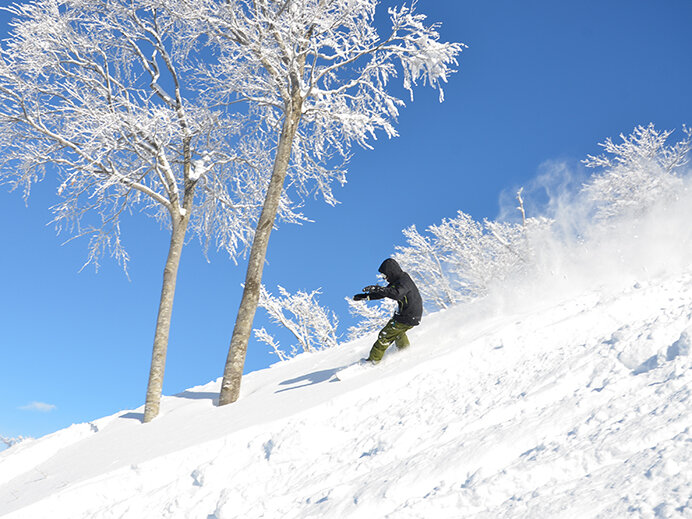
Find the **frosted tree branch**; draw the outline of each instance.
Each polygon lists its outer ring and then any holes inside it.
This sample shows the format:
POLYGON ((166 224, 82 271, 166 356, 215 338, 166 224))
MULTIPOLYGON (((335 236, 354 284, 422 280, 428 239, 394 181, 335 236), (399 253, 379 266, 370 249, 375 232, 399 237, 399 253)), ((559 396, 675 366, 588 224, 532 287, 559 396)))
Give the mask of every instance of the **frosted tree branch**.
POLYGON ((597 156, 589 156, 583 162, 588 167, 597 169, 597 173, 583 187, 583 192, 594 206, 595 217, 602 221, 621 215, 631 213, 643 214, 654 204, 662 199, 675 199, 682 188, 682 170, 689 160, 689 154, 692 147, 692 134, 688 128, 683 128, 684 137, 672 145, 666 144, 673 132, 656 130, 652 123, 645 127, 637 126, 629 136, 620 135, 622 143, 616 144, 610 138, 599 145, 604 148, 605 153, 597 156))
POLYGON ((319 304, 317 297, 320 293, 320 288, 309 293, 301 290, 292 295, 282 287, 278 287, 280 296, 274 296, 261 286, 259 306, 266 310, 271 320, 280 327, 288 331, 298 343, 288 351, 280 349, 278 342, 263 328, 255 331, 256 337, 264 342, 279 356, 280 360, 293 357, 298 351, 311 352, 337 346, 339 337, 337 334, 338 320, 335 314, 325 309, 319 304))

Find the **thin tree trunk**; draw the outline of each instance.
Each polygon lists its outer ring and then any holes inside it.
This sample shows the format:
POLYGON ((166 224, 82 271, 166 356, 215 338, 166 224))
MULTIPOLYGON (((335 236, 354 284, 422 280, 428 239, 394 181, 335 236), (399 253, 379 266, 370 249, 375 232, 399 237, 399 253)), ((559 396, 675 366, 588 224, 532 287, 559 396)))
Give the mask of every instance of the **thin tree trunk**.
POLYGON ((165 365, 177 275, 187 227, 190 217, 186 215, 181 217, 173 216, 173 221, 169 251, 163 274, 163 283, 156 327, 150 372, 148 384, 143 422, 148 423, 158 415, 159 411, 165 365))
POLYGON ((238 398, 248 344, 259 299, 263 269, 269 240, 277 212, 290 159, 292 144, 300 117, 300 108, 298 103, 298 108, 287 114, 283 125, 273 169, 261 214, 256 229, 250 254, 244 289, 231 341, 219 398, 219 406, 235 402, 238 398))

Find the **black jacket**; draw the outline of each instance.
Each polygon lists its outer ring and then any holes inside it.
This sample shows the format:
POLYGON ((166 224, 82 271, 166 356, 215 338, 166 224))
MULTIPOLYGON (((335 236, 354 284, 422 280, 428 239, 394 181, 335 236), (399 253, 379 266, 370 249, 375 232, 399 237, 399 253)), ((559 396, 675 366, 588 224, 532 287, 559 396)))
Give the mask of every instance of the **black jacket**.
POLYGON ((419 325, 422 315, 422 299, 416 285, 408 274, 402 270, 398 263, 393 259, 389 258, 384 261, 379 268, 379 272, 385 275, 388 283, 387 287, 378 287, 377 290, 369 292, 369 299, 380 299, 387 297, 396 300, 399 306, 397 311, 393 317, 394 321, 412 326, 419 325))

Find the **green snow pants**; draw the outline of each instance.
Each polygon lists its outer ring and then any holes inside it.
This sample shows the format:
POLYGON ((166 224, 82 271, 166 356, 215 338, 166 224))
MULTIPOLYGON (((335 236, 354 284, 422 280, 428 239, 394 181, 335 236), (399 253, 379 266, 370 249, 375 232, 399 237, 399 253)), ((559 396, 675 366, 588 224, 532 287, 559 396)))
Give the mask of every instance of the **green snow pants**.
POLYGON ((374 344, 370 352, 368 359, 373 361, 378 362, 383 358, 385 351, 394 341, 398 349, 403 349, 411 345, 405 331, 410 330, 413 326, 408 325, 394 321, 394 319, 391 319, 380 332, 377 340, 374 344))

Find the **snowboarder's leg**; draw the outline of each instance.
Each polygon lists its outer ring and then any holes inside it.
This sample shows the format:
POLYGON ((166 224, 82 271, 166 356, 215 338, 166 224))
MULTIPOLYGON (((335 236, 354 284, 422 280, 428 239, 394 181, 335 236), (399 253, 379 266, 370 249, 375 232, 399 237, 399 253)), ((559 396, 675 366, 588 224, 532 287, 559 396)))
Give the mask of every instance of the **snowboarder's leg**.
POLYGON ((410 342, 406 334, 407 330, 403 330, 401 334, 395 339, 395 343, 398 349, 402 350, 406 348, 410 345, 410 342))
POLYGON ((383 357, 385 352, 392 342, 396 342, 398 348, 404 348, 410 344, 405 333, 411 326, 399 323, 391 319, 380 332, 377 340, 374 344, 367 359, 378 363, 383 357))

